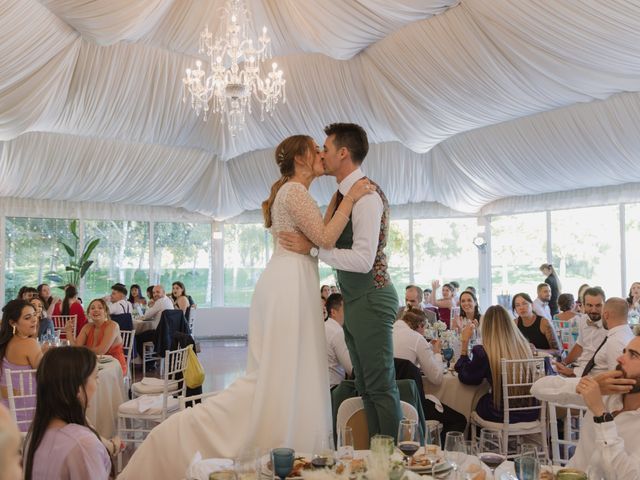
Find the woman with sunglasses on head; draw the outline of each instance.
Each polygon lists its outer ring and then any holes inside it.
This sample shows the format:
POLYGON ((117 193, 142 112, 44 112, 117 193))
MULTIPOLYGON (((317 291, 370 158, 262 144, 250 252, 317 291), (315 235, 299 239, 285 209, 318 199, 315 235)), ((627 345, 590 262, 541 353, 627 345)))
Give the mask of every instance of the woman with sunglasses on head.
POLYGON ((60 479, 79 480, 90 479, 94 480, 108 479, 113 469, 109 455, 98 434, 87 424, 86 415, 87 406, 97 391, 97 378, 98 372, 96 355, 85 347, 60 347, 49 351, 45 354, 37 372, 37 385, 36 409, 32 424, 25 442, 24 461, 25 480, 56 480, 60 479))

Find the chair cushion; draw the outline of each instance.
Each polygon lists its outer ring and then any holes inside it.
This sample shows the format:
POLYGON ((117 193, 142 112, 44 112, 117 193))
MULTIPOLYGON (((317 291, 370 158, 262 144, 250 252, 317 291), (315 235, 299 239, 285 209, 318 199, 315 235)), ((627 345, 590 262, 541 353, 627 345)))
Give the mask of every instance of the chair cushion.
MULTIPOLYGON (((164 392, 164 379, 149 377, 144 377, 141 381, 132 384, 132 389, 137 395, 150 394, 158 394, 164 392)), ((168 392, 173 392, 179 390, 180 388, 179 382, 171 379, 168 383, 168 392)))
MULTIPOLYGON (((525 433, 539 431, 542 426, 541 421, 537 420, 536 421, 528 422, 511 423, 508 427, 510 433, 525 432, 525 433)), ((501 422, 494 422, 486 420, 481 417, 474 410, 470 417, 470 421, 483 428, 502 431, 505 425, 501 422)))
MULTIPOLYGON (((123 403, 118 407, 118 413, 124 415, 158 415, 162 413, 162 395, 146 395, 123 403)), ((175 411, 179 409, 179 400, 173 397, 168 397, 167 402, 167 412, 175 411)))

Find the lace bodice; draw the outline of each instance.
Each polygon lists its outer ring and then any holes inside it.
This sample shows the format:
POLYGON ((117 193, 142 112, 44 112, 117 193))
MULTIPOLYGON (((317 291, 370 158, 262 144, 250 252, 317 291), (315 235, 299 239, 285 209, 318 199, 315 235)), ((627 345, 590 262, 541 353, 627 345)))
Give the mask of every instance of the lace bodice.
POLYGON ((295 231, 303 233, 312 243, 323 248, 333 248, 338 237, 347 223, 348 219, 342 215, 335 215, 327 225, 324 224, 321 212, 317 204, 303 185, 296 182, 287 182, 279 190, 274 201, 272 209, 272 223, 271 232, 275 238, 280 231, 295 231))

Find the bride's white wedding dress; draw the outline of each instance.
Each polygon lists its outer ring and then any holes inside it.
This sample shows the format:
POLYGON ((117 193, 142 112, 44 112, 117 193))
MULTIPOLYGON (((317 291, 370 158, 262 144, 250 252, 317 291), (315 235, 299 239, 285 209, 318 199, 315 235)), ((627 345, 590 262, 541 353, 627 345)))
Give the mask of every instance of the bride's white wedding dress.
MULTIPOLYGON (((248 343, 247 373, 223 391, 193 408, 174 414, 154 429, 135 453, 119 479, 181 479, 197 450, 206 458, 235 458, 244 452, 266 451, 277 446, 291 447, 300 452, 312 452, 318 440, 329 438, 332 423, 326 348, 321 305, 317 259, 287 251, 278 246, 276 240, 274 253, 256 286, 251 304, 248 343)), ((325 227, 318 206, 301 183, 290 182, 281 187, 272 206, 272 232, 275 238, 280 231, 301 231, 317 245, 332 246, 346 224, 339 214, 325 227)))

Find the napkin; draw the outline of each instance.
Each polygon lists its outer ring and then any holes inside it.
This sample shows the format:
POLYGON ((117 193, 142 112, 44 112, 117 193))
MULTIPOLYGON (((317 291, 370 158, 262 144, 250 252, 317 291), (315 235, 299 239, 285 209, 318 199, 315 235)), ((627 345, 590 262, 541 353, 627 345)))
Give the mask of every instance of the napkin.
POLYGON ((234 464, 233 460, 229 459, 216 458, 206 459, 203 460, 201 454, 198 450, 192 459, 192 460, 186 472, 186 476, 187 480, 208 480, 210 473, 219 471, 232 469, 234 464))
POLYGON ((162 407, 163 398, 162 395, 142 395, 136 399, 139 412, 142 413, 152 409, 161 409, 162 407))
POLYGON ((429 394, 426 394, 425 397, 428 400, 432 401, 435 405, 436 410, 441 413, 444 411, 443 407, 439 399, 433 395, 429 394))

